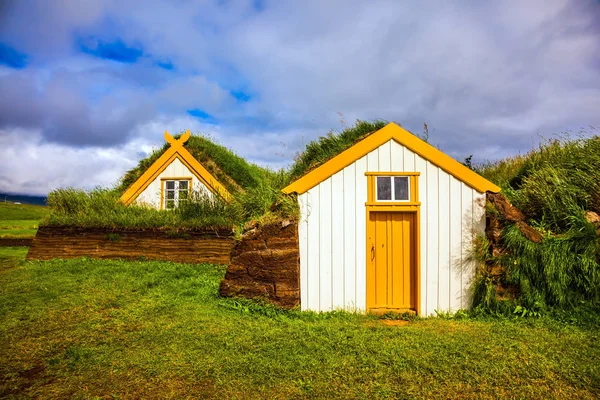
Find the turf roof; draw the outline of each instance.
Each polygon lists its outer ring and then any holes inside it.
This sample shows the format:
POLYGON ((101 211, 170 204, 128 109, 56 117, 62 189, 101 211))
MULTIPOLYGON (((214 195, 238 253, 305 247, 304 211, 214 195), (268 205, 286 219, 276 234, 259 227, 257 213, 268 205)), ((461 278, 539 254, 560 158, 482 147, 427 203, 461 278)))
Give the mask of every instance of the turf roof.
POLYGON ((295 161, 290 170, 290 181, 292 182, 336 156, 352 146, 358 141, 386 126, 389 122, 382 120, 376 120, 371 122, 358 120, 355 125, 347 128, 337 134, 331 131, 325 136, 323 136, 307 144, 305 150, 296 157, 295 161))
MULTIPOLYGON (((197 135, 192 135, 184 146, 229 192, 233 194, 245 191, 252 188, 258 187, 268 173, 267 170, 256 165, 248 162, 223 146, 217 144, 205 137, 197 135)), ((137 166, 127 172, 122 179, 118 189, 119 192, 123 192, 132 184, 169 148, 170 144, 166 143, 161 149, 152 153, 151 155, 141 160, 137 166)))

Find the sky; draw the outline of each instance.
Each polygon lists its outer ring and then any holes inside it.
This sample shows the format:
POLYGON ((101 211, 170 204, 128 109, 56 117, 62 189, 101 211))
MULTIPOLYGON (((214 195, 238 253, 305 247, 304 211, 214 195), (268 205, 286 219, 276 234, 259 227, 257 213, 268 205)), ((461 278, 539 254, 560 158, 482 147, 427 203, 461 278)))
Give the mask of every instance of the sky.
POLYGON ((457 1, 340 1, 230 0, 207 1, 109 0, 2 0, 0 6, 0 192, 41 195, 59 187, 111 187, 142 158, 164 144, 163 131, 177 133, 187 129, 208 136, 254 163, 274 168, 287 167, 310 140, 353 124, 356 119, 393 121, 420 135, 426 122, 429 128, 429 142, 460 161, 472 154, 475 163, 527 152, 545 138, 600 134, 600 0, 457 1))

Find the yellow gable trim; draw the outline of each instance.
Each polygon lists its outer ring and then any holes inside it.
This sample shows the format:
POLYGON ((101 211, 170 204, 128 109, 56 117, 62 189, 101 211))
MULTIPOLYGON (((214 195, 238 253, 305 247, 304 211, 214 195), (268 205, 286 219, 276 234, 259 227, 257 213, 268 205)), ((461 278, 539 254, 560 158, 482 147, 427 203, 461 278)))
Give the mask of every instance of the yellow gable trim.
POLYGON ((444 153, 420 139, 406 130, 394 123, 390 123, 383 128, 367 137, 346 150, 300 178, 283 189, 284 194, 294 193, 302 194, 314 187, 331 176, 383 144, 392 139, 445 171, 474 189, 482 193, 487 191, 498 192, 502 189, 444 153))
POLYGON ((191 154, 183 145, 190 137, 190 132, 186 131, 178 140, 174 138, 165 130, 165 140, 172 145, 124 192, 120 199, 124 204, 129 205, 147 188, 150 183, 154 181, 159 174, 163 172, 172 161, 177 158, 204 184, 214 193, 218 195, 227 201, 231 201, 231 196, 224 186, 217 181, 191 154))

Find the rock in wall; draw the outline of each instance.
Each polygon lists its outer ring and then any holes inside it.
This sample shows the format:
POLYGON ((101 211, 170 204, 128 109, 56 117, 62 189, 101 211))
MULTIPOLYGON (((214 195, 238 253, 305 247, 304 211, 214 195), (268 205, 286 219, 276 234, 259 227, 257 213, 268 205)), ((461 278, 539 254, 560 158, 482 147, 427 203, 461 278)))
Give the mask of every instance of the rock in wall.
POLYGON ((226 274, 220 285, 220 295, 227 297, 237 296, 251 298, 262 298, 272 303, 285 308, 292 308, 300 304, 299 263, 298 225, 285 220, 254 228, 244 234, 241 239, 233 248, 231 254, 231 262, 227 269, 226 274))
POLYGON ((92 228, 53 227, 40 227, 32 242, 27 256, 28 260, 40 259, 88 257, 103 259, 137 259, 160 260, 187 263, 199 263, 228 264, 234 242, 231 230, 211 230, 207 229, 190 231, 138 230, 115 230, 92 228))

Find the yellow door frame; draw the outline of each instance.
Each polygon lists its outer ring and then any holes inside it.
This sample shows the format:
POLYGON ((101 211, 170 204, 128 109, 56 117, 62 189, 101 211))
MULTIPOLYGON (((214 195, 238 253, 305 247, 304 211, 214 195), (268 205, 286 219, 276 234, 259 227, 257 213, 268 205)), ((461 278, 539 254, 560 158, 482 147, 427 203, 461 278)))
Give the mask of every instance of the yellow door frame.
MULTIPOLYGON (((416 279, 415 287, 416 293, 416 310, 417 316, 421 314, 420 306, 421 302, 421 295, 420 291, 421 279, 420 256, 420 208, 418 185, 419 172, 366 172, 368 188, 367 202, 365 203, 366 209, 366 235, 365 239, 366 251, 366 265, 368 269, 370 265, 370 260, 369 235, 372 231, 373 227, 370 221, 370 213, 375 212, 406 212, 415 213, 413 234, 414 236, 413 245, 416 279), (409 177, 409 201, 377 201, 376 196, 376 176, 405 176, 409 177)), ((366 302, 367 313, 370 308, 368 294, 369 288, 369 270, 367 270, 366 279, 365 283, 367 292, 366 302)))

